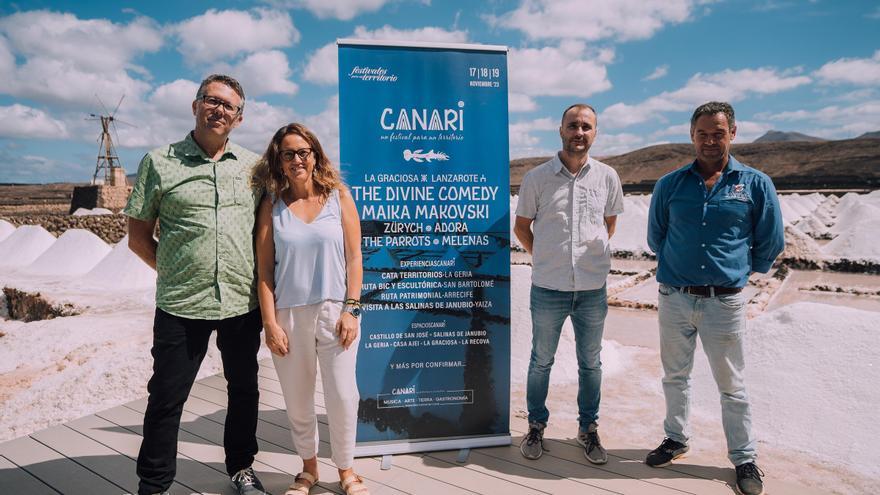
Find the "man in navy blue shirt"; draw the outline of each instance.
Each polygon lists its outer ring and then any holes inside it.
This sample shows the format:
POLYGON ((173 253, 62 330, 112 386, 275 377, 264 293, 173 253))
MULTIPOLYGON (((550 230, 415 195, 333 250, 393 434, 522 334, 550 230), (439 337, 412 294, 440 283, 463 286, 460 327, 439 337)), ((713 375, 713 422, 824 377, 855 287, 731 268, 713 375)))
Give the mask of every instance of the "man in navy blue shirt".
POLYGON ((729 151, 736 134, 734 110, 728 103, 710 102, 697 108, 691 119, 691 137, 696 153, 696 161, 662 177, 655 186, 649 213, 648 245, 658 255, 659 319, 662 364, 664 370, 663 387, 666 401, 665 438, 659 447, 648 454, 645 462, 652 467, 664 467, 688 451, 687 423, 689 410, 690 379, 697 334, 701 340, 721 397, 722 419, 728 447, 728 457, 736 467, 737 489, 745 495, 763 494, 762 473, 756 464, 756 441, 752 433, 750 408, 743 380, 743 339, 745 330, 746 304, 742 291, 752 272, 767 272, 784 246, 783 222, 776 192, 769 176, 736 160, 729 151))

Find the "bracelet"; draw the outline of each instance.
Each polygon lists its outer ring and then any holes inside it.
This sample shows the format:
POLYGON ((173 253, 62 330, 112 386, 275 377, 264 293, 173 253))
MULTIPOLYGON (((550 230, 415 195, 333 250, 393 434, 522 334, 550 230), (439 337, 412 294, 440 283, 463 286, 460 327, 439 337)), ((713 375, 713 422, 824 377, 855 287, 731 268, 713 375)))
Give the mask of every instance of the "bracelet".
POLYGON ((362 303, 358 300, 351 298, 344 300, 344 305, 350 305, 360 307, 362 303))

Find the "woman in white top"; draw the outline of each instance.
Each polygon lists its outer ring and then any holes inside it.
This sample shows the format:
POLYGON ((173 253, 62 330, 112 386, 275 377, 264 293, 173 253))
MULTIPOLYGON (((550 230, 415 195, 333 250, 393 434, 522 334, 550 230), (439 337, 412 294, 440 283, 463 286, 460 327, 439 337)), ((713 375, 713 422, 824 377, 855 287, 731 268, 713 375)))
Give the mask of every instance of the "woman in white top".
POLYGON ((363 272, 360 223, 356 207, 348 189, 342 184, 339 173, 331 164, 316 136, 303 125, 294 123, 281 128, 275 133, 262 160, 255 169, 254 180, 267 191, 257 212, 256 247, 258 270, 258 292, 267 346, 271 351, 283 393, 295 448, 303 461, 303 469, 285 495, 306 495, 318 479, 318 434, 314 400, 317 366, 321 368, 326 412, 330 430, 331 458, 337 467, 344 492, 349 495, 368 495, 369 491, 352 469, 359 396, 355 375, 355 368, 359 337, 360 296, 363 272))

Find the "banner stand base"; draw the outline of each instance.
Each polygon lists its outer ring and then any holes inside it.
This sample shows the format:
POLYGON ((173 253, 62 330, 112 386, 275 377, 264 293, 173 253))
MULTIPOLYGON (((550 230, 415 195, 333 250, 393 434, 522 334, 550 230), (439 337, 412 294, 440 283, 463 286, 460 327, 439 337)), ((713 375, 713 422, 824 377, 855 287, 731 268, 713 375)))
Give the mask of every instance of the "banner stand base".
MULTIPOLYGON (((499 435, 462 437, 431 440, 368 443, 356 444, 354 453, 354 457, 375 457, 382 456, 383 466, 386 462, 385 458, 391 455, 450 450, 459 450, 486 447, 506 446, 511 444, 512 438, 508 433, 499 435)), ((391 462, 390 457, 387 461, 390 469, 391 462)), ((467 454, 463 459, 467 460, 467 454)))
POLYGON ((459 452, 457 458, 457 463, 462 464, 466 463, 468 459, 470 451, 470 448, 462 448, 459 452))
POLYGON ((394 457, 390 454, 387 454, 382 456, 382 458, 380 468, 382 470, 390 470, 392 467, 392 457, 394 457))

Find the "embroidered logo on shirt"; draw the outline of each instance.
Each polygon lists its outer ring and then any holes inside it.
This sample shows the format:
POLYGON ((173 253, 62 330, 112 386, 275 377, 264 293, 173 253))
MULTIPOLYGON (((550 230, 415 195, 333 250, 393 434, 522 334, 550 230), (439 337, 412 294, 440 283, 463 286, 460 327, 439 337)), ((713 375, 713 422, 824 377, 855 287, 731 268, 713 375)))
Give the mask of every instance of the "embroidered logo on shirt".
POLYGON ((744 184, 734 184, 730 189, 724 199, 730 199, 742 201, 746 202, 750 201, 750 196, 746 193, 744 184))

